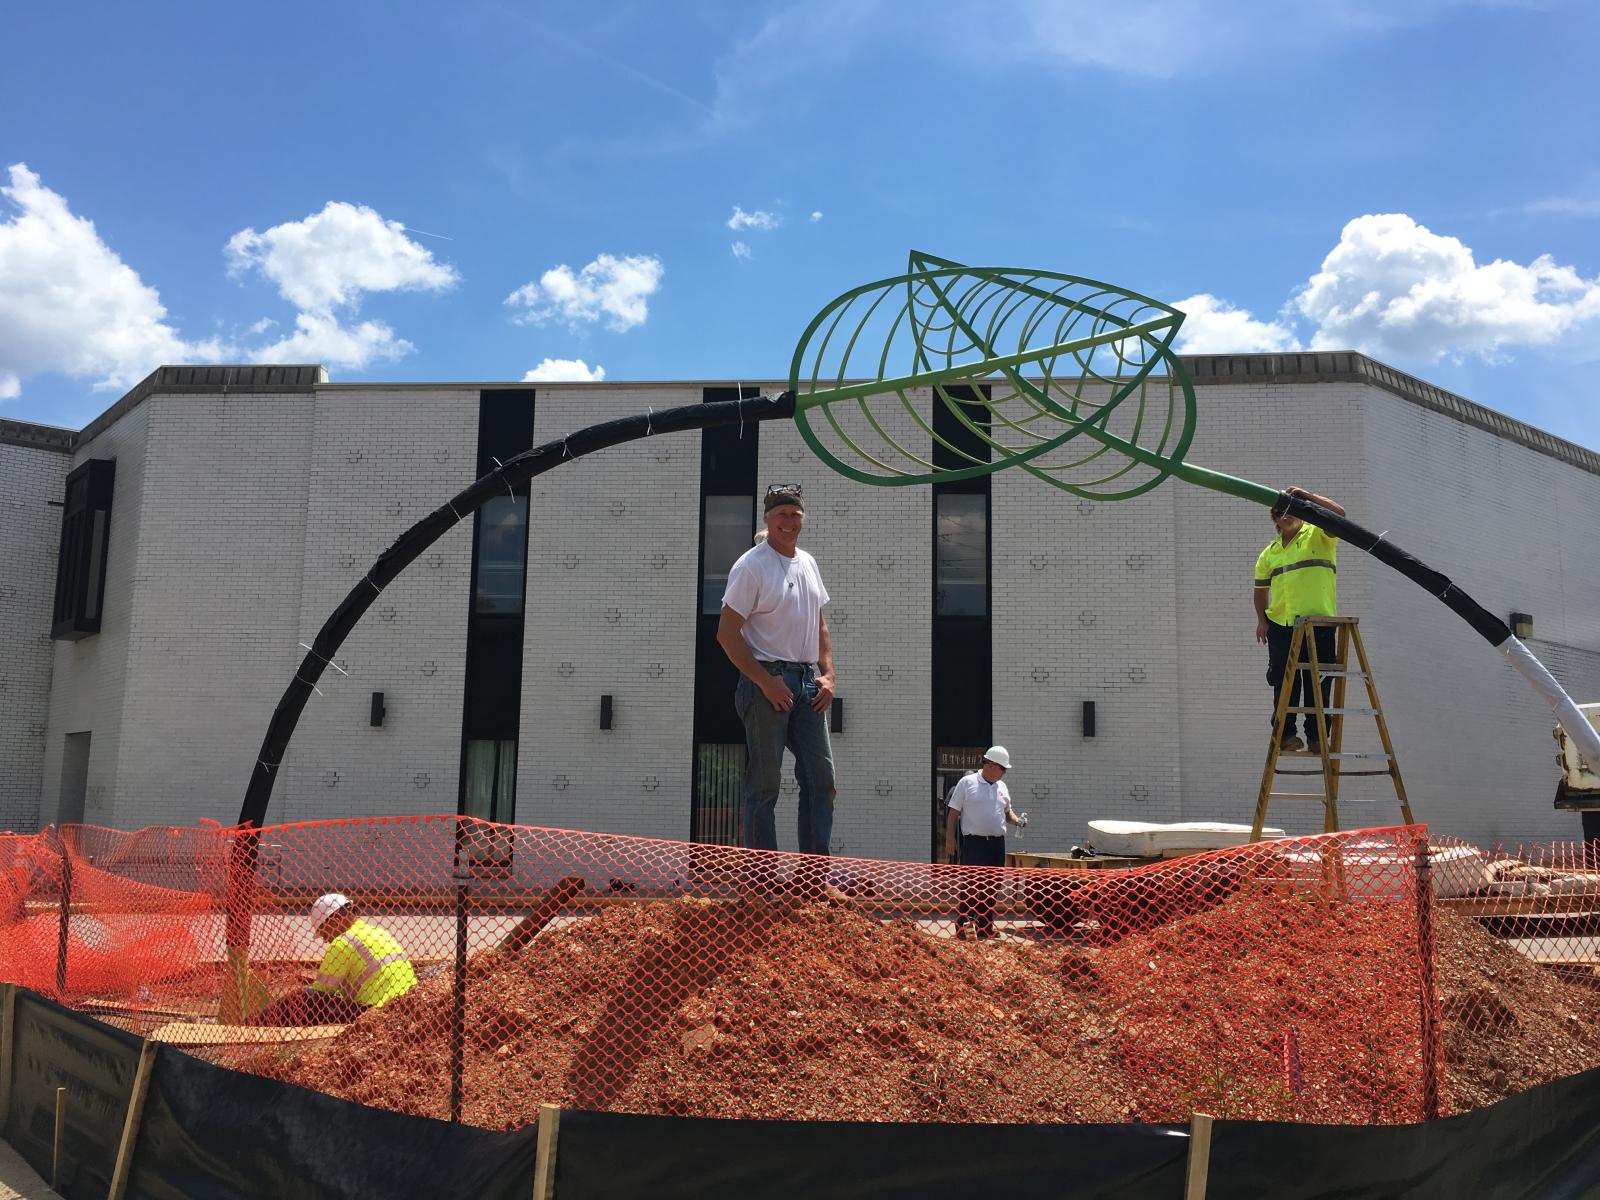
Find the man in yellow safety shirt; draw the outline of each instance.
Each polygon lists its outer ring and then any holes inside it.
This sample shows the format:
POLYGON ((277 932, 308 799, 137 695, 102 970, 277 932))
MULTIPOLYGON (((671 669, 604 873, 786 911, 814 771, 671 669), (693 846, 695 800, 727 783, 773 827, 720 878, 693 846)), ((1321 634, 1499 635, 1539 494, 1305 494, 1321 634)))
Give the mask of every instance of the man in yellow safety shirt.
MULTIPOLYGON (((1336 615, 1337 539, 1325 531, 1288 514, 1281 502, 1271 512, 1277 535, 1259 554, 1255 568, 1253 593, 1257 641, 1269 647, 1269 661, 1266 678, 1272 689, 1274 719, 1296 617, 1336 615)), ((1296 713, 1287 712, 1279 746, 1283 751, 1320 751, 1315 713, 1304 714, 1305 741, 1296 734, 1296 713)), ((1291 683, 1289 708, 1315 706, 1306 670, 1297 670, 1291 683)), ((1336 654, 1334 629, 1322 626, 1314 631, 1318 664, 1331 664, 1336 654)), ((1307 499, 1343 517, 1345 509, 1331 499, 1291 486, 1285 493, 1307 499)), ((1331 703, 1331 678, 1322 677, 1323 708, 1331 703)), ((1309 648, 1303 648, 1301 662, 1308 660, 1309 648)))
POLYGON ((320 896, 311 906, 310 919, 317 936, 328 943, 313 984, 278 1000, 251 1017, 249 1025, 301 1025, 346 1022, 408 993, 418 981, 401 943, 386 930, 358 916, 348 898, 337 892, 320 896))

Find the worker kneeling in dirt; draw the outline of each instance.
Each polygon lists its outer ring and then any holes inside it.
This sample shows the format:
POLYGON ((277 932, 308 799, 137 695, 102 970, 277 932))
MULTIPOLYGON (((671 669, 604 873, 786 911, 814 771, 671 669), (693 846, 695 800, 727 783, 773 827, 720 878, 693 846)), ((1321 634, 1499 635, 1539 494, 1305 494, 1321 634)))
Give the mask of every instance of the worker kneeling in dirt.
POLYGON ((401 943, 386 930, 357 916, 347 896, 332 892, 317 899, 310 908, 310 920, 318 937, 329 943, 313 983, 277 1001, 251 1017, 250 1025, 303 1025, 347 1022, 409 992, 418 980, 401 943))

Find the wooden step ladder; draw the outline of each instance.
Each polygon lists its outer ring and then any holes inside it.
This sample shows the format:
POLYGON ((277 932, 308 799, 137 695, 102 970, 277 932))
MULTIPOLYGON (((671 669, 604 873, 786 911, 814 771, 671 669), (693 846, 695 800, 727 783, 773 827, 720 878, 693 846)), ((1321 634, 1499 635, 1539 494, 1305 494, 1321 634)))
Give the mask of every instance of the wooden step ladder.
POLYGON ((1271 740, 1262 777, 1252 826, 1251 841, 1260 841, 1271 801, 1319 801, 1324 806, 1324 833, 1339 831, 1337 804, 1341 778, 1358 776, 1387 776, 1392 780, 1405 825, 1414 821, 1355 617, 1320 616, 1296 618, 1277 703, 1271 740), (1287 714, 1307 714, 1303 725, 1309 730, 1314 716, 1321 761, 1320 767, 1310 767, 1311 757, 1281 750, 1281 740, 1287 714), (1384 752, 1346 752, 1342 749, 1346 717, 1373 716, 1384 752), (1321 776, 1321 793, 1273 791, 1274 777, 1279 776, 1321 776), (1335 661, 1330 664, 1319 663, 1314 628, 1331 626, 1337 630, 1335 661), (1289 701, 1296 665, 1305 654, 1310 692, 1302 705, 1290 708, 1289 701), (1346 684, 1351 679, 1363 680, 1369 705, 1355 708, 1346 705, 1346 684), (1331 705, 1324 707, 1321 683, 1324 678, 1334 679, 1331 705), (1350 651, 1353 646, 1360 669, 1350 669, 1350 651), (1279 761, 1285 757, 1305 767, 1283 767, 1279 761))

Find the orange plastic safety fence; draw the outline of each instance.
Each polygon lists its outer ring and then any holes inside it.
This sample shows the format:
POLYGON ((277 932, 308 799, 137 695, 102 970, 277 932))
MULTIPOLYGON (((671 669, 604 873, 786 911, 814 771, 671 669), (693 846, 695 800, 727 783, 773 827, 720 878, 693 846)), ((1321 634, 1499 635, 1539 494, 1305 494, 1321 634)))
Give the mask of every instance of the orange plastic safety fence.
POLYGON ((1600 1065, 1600 862, 1593 845, 1580 842, 1485 851, 1451 838, 1434 838, 1433 883, 1438 896, 1437 969, 1448 1103, 1456 1111, 1478 1107, 1561 1076, 1600 1065))
POLYGON ((0 936, 0 977, 56 993, 64 927, 66 1001, 225 1064, 397 1110, 499 1128, 529 1124, 542 1103, 619 1111, 764 1118, 1043 1122, 1186 1119, 1190 1113, 1327 1122, 1398 1122, 1427 1116, 1437 1105, 1437 1015, 1428 955, 1437 922, 1423 890, 1423 830, 1405 827, 1262 843, 1124 871, 1002 869, 822 858, 434 817, 355 820, 271 827, 253 834, 214 829, 123 832, 83 828, 0 840, 0 873, 17 900, 0 936), (418 981, 406 994, 345 1014, 295 994, 315 980, 326 945, 310 925, 310 903, 328 890, 349 895, 352 913, 398 939, 418 981), (274 1000, 269 1029, 246 1024, 274 1000), (284 1019, 321 1023, 286 1031, 284 1019))

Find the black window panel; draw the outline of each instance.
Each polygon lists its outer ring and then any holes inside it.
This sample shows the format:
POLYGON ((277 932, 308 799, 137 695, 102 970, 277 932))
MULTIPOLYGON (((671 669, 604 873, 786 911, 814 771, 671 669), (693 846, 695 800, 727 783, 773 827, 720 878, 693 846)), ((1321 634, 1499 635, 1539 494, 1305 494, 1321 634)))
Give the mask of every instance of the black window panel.
POLYGON ((482 390, 480 397, 477 478, 495 469, 497 458, 501 463, 533 446, 535 389, 509 389, 482 390))
MULTIPOLYGON (((475 514, 464 689, 461 775, 457 811, 470 812, 482 808, 483 743, 500 743, 513 749, 519 736, 524 649, 524 601, 528 524, 532 519, 526 484, 513 495, 490 501, 475 514)), ((535 388, 505 388, 480 391, 476 474, 480 477, 534 444, 535 388)), ((514 796, 499 795, 495 802, 498 819, 509 821, 514 817, 514 796)))
POLYGON ((516 739, 519 734, 523 647, 523 622, 521 614, 510 616, 476 616, 472 622, 466 661, 465 731, 467 740, 494 739, 516 739))
POLYGON ((933 622, 932 688, 933 692, 932 734, 934 746, 976 746, 990 744, 992 715, 992 664, 990 622, 985 618, 935 618, 933 622))
POLYGON ((739 674, 715 638, 720 616, 705 616, 698 619, 696 635, 696 677, 694 719, 695 741, 712 743, 745 742, 744 727, 735 711, 733 697, 739 674))
POLYGON ((103 606, 115 469, 114 460, 91 460, 73 471, 66 480, 51 635, 58 640, 78 640, 100 631, 103 606))
MULTIPOLYGON (((751 422, 702 431, 700 530, 696 594, 691 601, 695 613, 696 645, 693 723, 693 739, 696 749, 692 764, 694 780, 689 821, 690 841, 723 840, 727 830, 717 833, 702 819, 701 799, 708 794, 702 774, 707 757, 699 748, 710 744, 723 747, 710 757, 719 763, 729 753, 741 753, 745 738, 743 726, 733 708, 733 694, 739 675, 715 638, 720 616, 721 585, 707 586, 707 497, 746 497, 751 515, 750 538, 755 534, 756 497, 761 489, 757 480, 760 424, 751 422), (737 752, 725 750, 735 744, 742 749, 737 752)), ((742 387, 704 387, 701 401, 708 403, 759 398, 760 387, 749 385, 742 387)), ((710 564, 715 571, 723 569, 716 563, 710 564)))
MULTIPOLYGON (((737 495, 757 493, 759 423, 752 422, 702 430, 701 495, 737 495)), ((736 398, 753 399, 760 397, 760 388, 746 385, 741 391, 732 387, 712 387, 703 389, 703 403, 730 402, 736 398)))
MULTIPOLYGON (((991 461, 991 449, 986 441, 966 425, 936 393, 933 409, 933 430, 939 440, 933 442, 933 460, 937 468, 948 470, 966 469, 975 465, 974 460, 985 463, 991 461)), ((964 385, 953 385, 942 390, 952 400, 962 405, 962 414, 975 425, 987 427, 989 423, 989 411, 983 403, 992 392, 986 384, 980 390, 964 385)), ((983 475, 974 479, 944 482, 937 486, 959 491, 988 491, 989 476, 983 475)))

